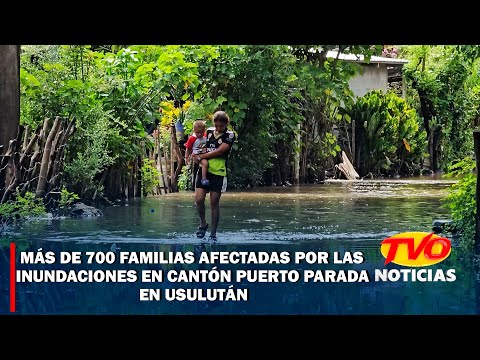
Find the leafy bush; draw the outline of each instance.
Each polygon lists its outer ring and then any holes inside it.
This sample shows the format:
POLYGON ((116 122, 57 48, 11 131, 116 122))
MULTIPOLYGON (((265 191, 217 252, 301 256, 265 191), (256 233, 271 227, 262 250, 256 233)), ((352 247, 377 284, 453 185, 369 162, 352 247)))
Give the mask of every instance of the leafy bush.
POLYGON ((143 164, 140 169, 141 173, 142 185, 142 189, 145 196, 149 193, 155 194, 152 192, 159 183, 158 178, 159 180, 159 173, 155 166, 154 161, 149 159, 143 159, 143 164))
POLYGON ((449 190, 449 194, 443 199, 444 203, 443 206, 451 211, 454 228, 459 231, 460 241, 461 246, 465 248, 470 248, 474 243, 476 208, 476 175, 473 170, 475 169, 475 163, 472 157, 467 157, 448 168, 449 172, 443 177, 450 178, 459 178, 459 181, 451 186, 449 190))
POLYGON ((112 125, 109 117, 100 110, 92 109, 92 115, 96 120, 92 125, 84 129, 80 128, 75 135, 75 140, 80 142, 84 145, 70 144, 69 150, 72 154, 73 158, 67 155, 67 159, 65 163, 65 171, 67 182, 82 199, 93 195, 102 191, 102 184, 100 184, 97 175, 102 173, 108 166, 112 165, 119 156, 119 154, 113 154, 109 150, 113 144, 121 140, 116 130, 112 125))
POLYGON ((0 218, 2 225, 6 225, 21 221, 30 216, 37 216, 45 214, 46 210, 41 198, 35 198, 35 194, 31 192, 26 192, 24 196, 21 196, 17 188, 14 200, 10 200, 0 205, 0 218))
POLYGON ((179 190, 189 190, 189 186, 191 183, 191 176, 190 165, 188 165, 183 167, 181 172, 178 178, 178 186, 179 190))
POLYGON ((61 189, 59 203, 59 207, 62 208, 66 208, 75 202, 75 201, 80 199, 78 195, 73 192, 69 192, 64 185, 61 189))
POLYGON ((388 175, 402 173, 412 175, 415 171, 415 167, 420 171, 419 164, 426 146, 426 132, 419 129, 419 119, 415 110, 409 107, 405 100, 392 92, 383 93, 379 89, 368 93, 358 100, 348 111, 350 118, 356 120, 356 130, 357 148, 356 153, 360 155, 359 174, 363 176, 371 172, 377 175, 388 175))

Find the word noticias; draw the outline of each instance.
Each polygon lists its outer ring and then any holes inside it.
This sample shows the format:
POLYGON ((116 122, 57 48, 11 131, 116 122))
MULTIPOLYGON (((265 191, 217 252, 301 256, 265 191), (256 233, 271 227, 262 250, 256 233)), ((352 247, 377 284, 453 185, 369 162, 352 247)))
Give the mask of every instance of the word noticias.
POLYGON ((455 269, 410 269, 413 267, 425 267, 437 264, 447 259, 451 252, 451 241, 444 237, 439 236, 433 233, 419 232, 407 232, 394 235, 381 241, 381 252, 385 259, 384 265, 391 263, 404 266, 411 267, 406 269, 375 269, 375 281, 391 281, 393 282, 401 280, 405 281, 436 282, 451 282, 456 280, 455 269))

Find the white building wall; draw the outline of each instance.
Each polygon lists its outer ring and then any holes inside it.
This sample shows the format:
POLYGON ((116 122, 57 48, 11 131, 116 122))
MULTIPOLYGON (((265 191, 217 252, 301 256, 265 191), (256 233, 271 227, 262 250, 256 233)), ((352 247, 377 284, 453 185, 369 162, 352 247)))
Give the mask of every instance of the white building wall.
POLYGON ((371 64, 362 66, 363 70, 364 70, 362 74, 358 74, 349 81, 349 85, 355 96, 360 97, 373 90, 381 90, 385 93, 388 87, 388 76, 387 65, 383 64, 371 64))

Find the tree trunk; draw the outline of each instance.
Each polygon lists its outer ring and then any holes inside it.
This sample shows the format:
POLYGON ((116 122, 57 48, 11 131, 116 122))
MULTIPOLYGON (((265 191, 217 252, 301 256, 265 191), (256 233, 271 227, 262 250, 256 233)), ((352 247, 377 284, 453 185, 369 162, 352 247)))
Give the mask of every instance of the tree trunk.
POLYGON ((40 172, 37 187, 35 193, 36 197, 42 197, 45 191, 45 187, 47 180, 48 170, 50 166, 54 166, 50 162, 50 155, 52 148, 52 143, 57 134, 60 127, 61 120, 58 116, 55 120, 46 142, 41 162, 40 172))
POLYGON ((5 153, 8 147, 9 141, 16 138, 18 128, 20 119, 20 60, 20 45, 0 45, 0 130, 0 146, 4 145, 0 153, 5 153))
MULTIPOLYGON (((20 62, 19 58, 20 50, 20 45, 0 45, 0 136, 0 155, 5 154, 8 149, 10 141, 16 139, 20 120, 20 62)), ((9 162, 5 171, 4 184, 0 184, 0 188, 6 187, 12 180, 14 176, 14 170, 9 162)))
POLYGON ((293 183, 296 185, 300 184, 300 168, 301 138, 301 126, 300 122, 297 126, 297 133, 295 137, 295 141, 296 145, 294 149, 294 170, 293 183))
POLYGON ((172 166, 171 171, 172 176, 171 179, 171 184, 172 192, 179 192, 178 185, 178 178, 181 172, 184 165, 184 161, 181 150, 179 144, 177 140, 175 127, 174 124, 171 128, 171 162, 172 166), (174 163, 174 162, 176 162, 176 169, 174 163))
POLYGON ((427 92, 419 86, 417 80, 413 78, 412 83, 412 87, 417 90, 419 96, 420 106, 420 115, 423 119, 423 123, 427 136, 428 142, 428 146, 430 158, 430 169, 435 172, 438 168, 438 155, 436 151, 437 147, 435 143, 435 136, 431 127, 431 120, 437 115, 434 105, 427 92))
POLYGON ((170 129, 170 133, 171 137, 170 142, 170 183, 171 191, 173 192, 177 192, 177 187, 175 181, 175 175, 174 177, 175 171, 175 153, 174 140, 176 135, 175 132, 175 126, 171 124, 170 129))
POLYGON ((280 179, 282 185, 287 185, 287 158, 286 145, 284 141, 280 140, 277 144, 276 149, 277 147, 278 160, 280 179))
POLYGON ((441 154, 439 153, 439 149, 441 133, 441 129, 439 126, 435 126, 431 131, 431 152, 430 156, 431 162, 431 169, 434 173, 435 172, 440 168, 438 166, 439 162, 439 158, 441 154))
MULTIPOLYGON (((160 130, 158 126, 157 128, 157 136, 158 156, 158 161, 160 174, 165 194, 169 193, 168 192, 168 188, 167 183, 165 179, 165 174, 163 169, 162 160, 162 155, 160 139, 160 130)), ((166 162, 166 157, 165 160, 166 162)))
POLYGON ((273 172, 273 184, 274 182, 276 186, 278 186, 282 185, 281 174, 280 170, 279 157, 278 148, 277 146, 273 146, 275 147, 276 158, 275 156, 272 160, 273 164, 272 170, 273 172))

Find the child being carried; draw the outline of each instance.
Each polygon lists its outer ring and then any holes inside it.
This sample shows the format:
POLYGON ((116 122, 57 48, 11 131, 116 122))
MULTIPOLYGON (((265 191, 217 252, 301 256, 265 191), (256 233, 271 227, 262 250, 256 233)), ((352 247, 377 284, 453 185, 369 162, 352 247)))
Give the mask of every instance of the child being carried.
MULTIPOLYGON (((191 155, 198 155, 206 152, 206 126, 204 120, 196 120, 193 124, 193 130, 194 134, 189 137, 185 145, 186 150, 185 155, 186 164, 189 164, 191 159, 191 155)), ((209 185, 209 180, 207 179, 208 163, 208 159, 201 159, 200 165, 202 168, 202 177, 201 181, 202 185, 207 186, 209 185)))

